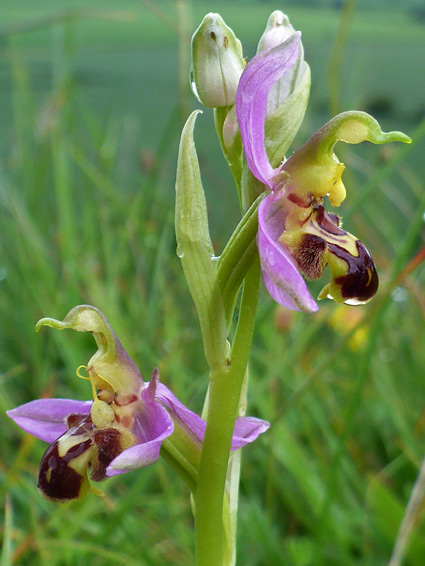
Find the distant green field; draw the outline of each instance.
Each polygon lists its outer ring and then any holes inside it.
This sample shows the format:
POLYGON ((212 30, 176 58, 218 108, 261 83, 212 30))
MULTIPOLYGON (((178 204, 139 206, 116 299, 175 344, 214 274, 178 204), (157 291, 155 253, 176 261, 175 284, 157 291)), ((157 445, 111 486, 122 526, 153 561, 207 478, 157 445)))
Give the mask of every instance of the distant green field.
MULTIPOLYGON (((32 86, 39 100, 49 92, 54 65, 57 64, 61 32, 60 21, 67 21, 69 63, 75 71, 75 80, 78 93, 99 110, 125 114, 137 124, 143 111, 144 126, 139 133, 142 145, 155 145, 176 102, 177 76, 176 22, 169 4, 162 2, 154 3, 167 20, 163 21, 140 1, 123 1, 119 7, 113 2, 19 2, 4 2, 0 31, 3 41, 0 68, 2 105, 5 109, 6 127, 11 126, 7 119, 10 114, 10 91, 12 84, 9 57, 11 49, 29 72, 32 86), (29 31, 11 34, 15 28, 29 31), (47 25, 50 18, 55 25, 47 25)), ((425 111, 425 74, 421 71, 425 46, 425 25, 414 22, 407 12, 366 10, 356 13, 350 28, 342 75, 343 109, 354 107, 383 109, 403 122, 400 127, 415 123, 425 111)), ((288 12, 295 27, 302 30, 306 56, 312 68, 313 81, 312 96, 313 107, 327 108, 328 65, 339 16, 339 12, 317 8, 298 8, 291 6, 288 12)), ((270 3, 261 5, 214 1, 192 3, 189 30, 193 30, 207 11, 219 11, 243 42, 246 56, 251 57, 268 15, 275 6, 270 3)))

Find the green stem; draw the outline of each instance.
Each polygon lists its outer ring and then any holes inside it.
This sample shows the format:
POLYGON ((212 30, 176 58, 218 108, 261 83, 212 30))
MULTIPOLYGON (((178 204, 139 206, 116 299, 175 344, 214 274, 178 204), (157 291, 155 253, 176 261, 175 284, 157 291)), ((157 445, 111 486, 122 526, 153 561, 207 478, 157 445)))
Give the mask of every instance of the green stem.
MULTIPOLYGON (((226 491, 224 500, 223 513, 224 545, 223 555, 224 555, 223 563, 227 566, 236 566, 236 550, 237 519, 240 475, 242 458, 241 449, 230 453, 226 481, 226 491)), ((247 366, 243 383, 237 416, 244 416, 246 412, 247 396, 249 371, 247 366)))
POLYGON ((195 550, 197 566, 223 566, 223 505, 227 470, 233 431, 239 405, 242 386, 250 352, 256 312, 260 274, 258 259, 250 269, 245 279, 240 311, 239 322, 236 330, 233 348, 224 370, 218 370, 211 375, 207 424, 200 465, 196 495, 195 528, 195 550))

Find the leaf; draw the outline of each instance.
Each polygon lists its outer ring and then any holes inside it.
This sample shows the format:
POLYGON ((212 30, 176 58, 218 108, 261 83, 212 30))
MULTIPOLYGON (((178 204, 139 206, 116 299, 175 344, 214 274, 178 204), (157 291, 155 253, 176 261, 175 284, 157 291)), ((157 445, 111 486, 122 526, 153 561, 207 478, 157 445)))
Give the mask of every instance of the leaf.
POLYGON ((180 143, 177 168, 176 191, 175 225, 177 244, 177 254, 180 258, 189 289, 197 310, 203 339, 205 356, 211 369, 223 363, 226 338, 226 321, 221 292, 217 282, 217 264, 209 232, 207 209, 206 201, 201 179, 199 165, 193 137, 194 125, 199 109, 190 115, 183 129, 180 143))

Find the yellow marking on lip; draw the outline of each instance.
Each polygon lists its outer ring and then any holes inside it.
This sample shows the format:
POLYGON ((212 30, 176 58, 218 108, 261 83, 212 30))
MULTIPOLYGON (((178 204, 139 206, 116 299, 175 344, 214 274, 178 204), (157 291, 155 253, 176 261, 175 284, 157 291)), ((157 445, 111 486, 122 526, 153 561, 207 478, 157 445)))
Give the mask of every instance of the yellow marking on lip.
POLYGON ((65 458, 68 452, 72 449, 82 443, 90 439, 92 435, 92 431, 88 431, 82 434, 72 435, 72 429, 71 429, 57 440, 58 454, 59 458, 65 458))
POLYGON ((49 467, 46 473, 45 478, 48 484, 49 483, 50 483, 52 471, 52 467, 49 467))
POLYGON ((371 283, 372 279, 372 271, 367 266, 366 270, 367 268, 368 276, 368 280, 366 284, 366 288, 371 283))

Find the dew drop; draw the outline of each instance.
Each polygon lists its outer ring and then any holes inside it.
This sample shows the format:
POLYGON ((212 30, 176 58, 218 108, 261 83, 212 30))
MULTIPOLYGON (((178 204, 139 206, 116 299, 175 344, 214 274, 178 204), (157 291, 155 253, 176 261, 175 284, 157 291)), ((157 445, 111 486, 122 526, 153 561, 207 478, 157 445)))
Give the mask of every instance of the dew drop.
POLYGON ((179 243, 176 249, 176 253, 177 255, 181 260, 184 256, 184 252, 180 244, 179 243))

